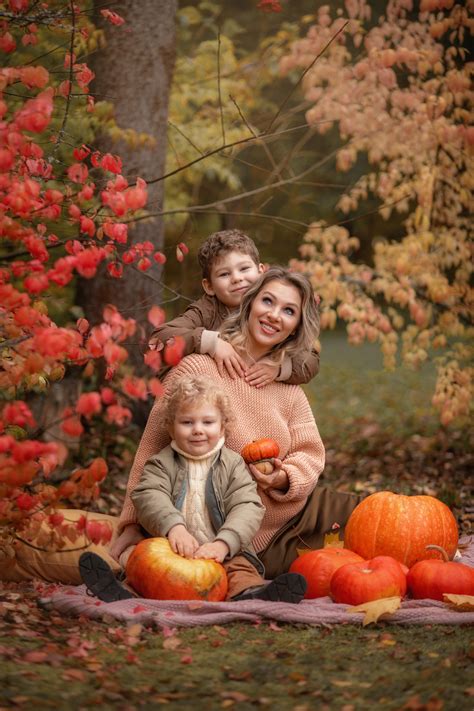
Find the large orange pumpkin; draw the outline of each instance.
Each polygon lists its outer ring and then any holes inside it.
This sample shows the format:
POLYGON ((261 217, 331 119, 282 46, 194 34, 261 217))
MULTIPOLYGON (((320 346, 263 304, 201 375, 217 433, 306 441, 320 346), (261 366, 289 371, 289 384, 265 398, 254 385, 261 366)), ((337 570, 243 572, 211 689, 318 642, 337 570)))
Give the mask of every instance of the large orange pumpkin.
POLYGON ((290 566, 289 572, 299 573, 304 576, 307 582, 307 589, 305 595, 306 600, 330 595, 330 581, 335 571, 342 566, 350 563, 363 562, 362 557, 352 551, 342 548, 328 547, 321 549, 313 550, 299 556, 290 566))
POLYGON ((263 438, 253 441, 245 445, 241 451, 241 455, 246 463, 253 463, 262 474, 269 474, 273 472, 273 465, 270 460, 279 456, 280 450, 278 443, 273 438, 263 438))
POLYGON ((373 494, 366 498, 354 509, 345 527, 344 538, 344 546, 367 559, 381 555, 392 556, 409 567, 420 560, 431 558, 440 558, 440 552, 425 549, 428 544, 438 545, 445 549, 450 559, 454 556, 458 542, 458 529, 456 521, 450 509, 442 502, 431 496, 412 496, 398 495, 388 491, 373 494))
POLYGON ((196 600, 221 601, 225 599, 227 591, 227 578, 226 573, 222 565, 214 560, 198 559, 187 559, 173 552, 166 538, 148 538, 138 544, 128 560, 126 568, 127 580, 138 593, 146 598, 162 600, 196 600))

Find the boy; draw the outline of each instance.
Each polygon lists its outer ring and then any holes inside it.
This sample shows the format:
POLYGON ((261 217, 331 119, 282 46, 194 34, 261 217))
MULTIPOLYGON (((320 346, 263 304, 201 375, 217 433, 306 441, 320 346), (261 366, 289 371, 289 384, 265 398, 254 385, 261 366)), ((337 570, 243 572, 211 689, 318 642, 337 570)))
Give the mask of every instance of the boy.
MULTIPOLYGON (((209 378, 204 376, 188 376, 181 379, 170 394, 164 414, 164 423, 172 438, 171 444, 147 461, 140 482, 131 494, 139 522, 148 534, 155 537, 166 536, 173 551, 186 558, 214 559, 225 566, 228 582, 227 600, 255 599, 299 603, 307 590, 304 576, 285 572, 266 585, 262 576, 264 569, 250 544, 259 528, 265 512, 255 484, 241 456, 224 446, 225 437, 233 421, 229 396, 209 378)), ((89 590, 107 603, 133 596, 116 580, 112 571, 100 557, 93 553, 84 553, 80 560, 81 575, 89 590)))
POLYGON ((209 354, 215 361, 221 376, 225 369, 232 378, 243 377, 251 386, 262 387, 276 380, 294 384, 308 383, 319 371, 319 354, 315 349, 292 360, 286 359, 281 366, 257 363, 247 369, 239 355, 230 344, 219 338, 219 327, 229 313, 238 308, 246 291, 259 277, 264 270, 264 265, 260 263, 258 251, 253 241, 241 231, 233 229, 212 233, 201 246, 198 252, 198 260, 202 270, 202 286, 206 294, 189 306, 182 315, 155 329, 150 340, 150 348, 163 349, 169 339, 179 336, 184 339, 184 356, 193 353, 209 354))

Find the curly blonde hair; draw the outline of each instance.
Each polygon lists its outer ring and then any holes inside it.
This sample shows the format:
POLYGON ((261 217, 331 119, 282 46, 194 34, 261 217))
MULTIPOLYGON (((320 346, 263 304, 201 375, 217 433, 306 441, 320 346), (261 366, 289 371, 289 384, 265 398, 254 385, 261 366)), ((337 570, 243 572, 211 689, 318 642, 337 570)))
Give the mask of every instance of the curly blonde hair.
POLYGON ((224 432, 226 438, 235 420, 235 416, 231 405, 229 396, 212 380, 208 377, 204 376, 187 376, 180 379, 173 388, 168 397, 164 413, 164 425, 168 428, 173 425, 177 413, 183 406, 198 405, 205 403, 211 404, 218 409, 221 415, 224 432))
POLYGON ((221 338, 230 342, 239 352, 245 352, 245 348, 248 337, 248 326, 251 307, 256 297, 267 284, 272 281, 280 281, 296 288, 301 296, 301 319, 294 333, 281 343, 274 346, 269 352, 264 361, 282 364, 285 357, 293 358, 295 355, 311 351, 319 334, 319 311, 313 289, 309 280, 304 274, 279 266, 273 266, 263 273, 260 277, 248 290, 243 297, 239 312, 227 318, 220 327, 221 338))

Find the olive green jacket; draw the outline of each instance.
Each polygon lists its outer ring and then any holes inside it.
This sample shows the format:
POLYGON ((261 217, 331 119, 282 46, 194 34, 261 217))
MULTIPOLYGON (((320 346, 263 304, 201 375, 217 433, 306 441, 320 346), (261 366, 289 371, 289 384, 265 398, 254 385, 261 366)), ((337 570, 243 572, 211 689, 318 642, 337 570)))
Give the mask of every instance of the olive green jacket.
MULTIPOLYGON (((241 456, 223 446, 210 467, 205 487, 205 501, 216 537, 227 544, 230 552, 229 559, 240 553, 250 554, 253 564, 262 569, 261 563, 257 566, 251 542, 260 527, 265 511, 255 484, 241 456)), ((169 445, 158 454, 150 458, 145 465, 141 479, 131 495, 132 500, 137 512, 138 521, 151 536, 166 536, 172 527, 178 524, 186 525, 181 511, 187 490, 187 471, 185 459, 169 445)))

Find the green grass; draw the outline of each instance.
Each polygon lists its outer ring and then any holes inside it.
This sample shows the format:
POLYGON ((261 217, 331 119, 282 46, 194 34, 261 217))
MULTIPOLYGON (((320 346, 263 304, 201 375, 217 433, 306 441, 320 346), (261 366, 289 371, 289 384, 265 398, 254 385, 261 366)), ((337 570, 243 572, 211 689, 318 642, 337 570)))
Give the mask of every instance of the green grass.
POLYGON ((353 423, 375 421, 384 429, 388 429, 398 435, 420 433, 430 434, 439 427, 439 422, 431 404, 435 381, 435 371, 431 363, 416 371, 401 367, 392 372, 384 370, 379 346, 366 343, 360 346, 350 346, 343 333, 323 333, 320 372, 304 389, 310 401, 322 436, 337 440, 341 435, 341 429, 353 423))
MULTIPOLYGON (((468 671, 474 654, 472 629, 457 627, 406 627, 386 626, 362 629, 351 626, 321 627, 316 628, 243 624, 177 631, 175 637, 166 638, 158 631, 146 631, 134 646, 129 646, 121 628, 90 623, 87 636, 92 644, 83 657, 58 654, 59 640, 52 646, 48 664, 29 664, 21 661, 23 650, 35 648, 35 640, 15 640, 18 657, 2 664, 0 672, 1 699, 6 707, 21 707, 27 698, 26 708, 47 709, 89 708, 154 709, 164 704, 177 709, 219 709, 233 707, 246 711, 260 706, 284 710, 304 711, 311 709, 377 709, 460 710, 473 708, 468 671), (171 639, 179 646, 164 649, 171 639)), ((12 644, 11 640, 0 639, 0 644, 12 644)))

